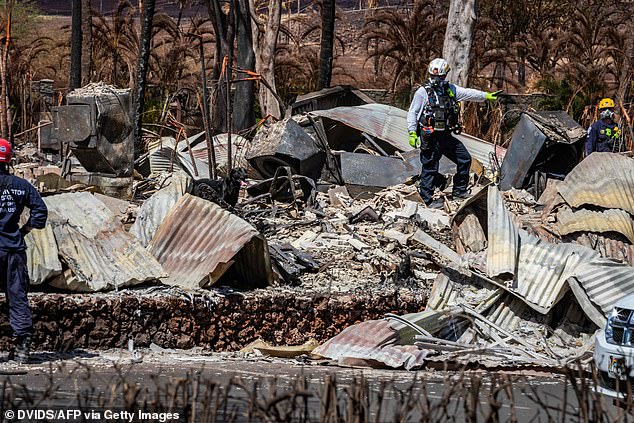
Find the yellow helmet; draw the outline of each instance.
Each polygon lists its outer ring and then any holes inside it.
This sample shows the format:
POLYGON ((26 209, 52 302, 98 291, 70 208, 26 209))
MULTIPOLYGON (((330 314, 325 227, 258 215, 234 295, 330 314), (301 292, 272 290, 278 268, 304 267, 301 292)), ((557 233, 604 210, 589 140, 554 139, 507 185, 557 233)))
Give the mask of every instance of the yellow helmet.
POLYGON ((599 109, 612 108, 616 107, 614 102, 611 98, 603 98, 599 103, 599 109))

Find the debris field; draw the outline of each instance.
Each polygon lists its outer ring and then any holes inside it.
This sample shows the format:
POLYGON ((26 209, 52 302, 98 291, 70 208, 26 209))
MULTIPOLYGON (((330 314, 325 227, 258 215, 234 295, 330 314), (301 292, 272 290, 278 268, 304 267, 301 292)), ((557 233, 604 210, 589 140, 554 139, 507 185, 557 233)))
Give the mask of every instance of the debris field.
POLYGON ((124 347, 131 338, 136 345, 188 349, 198 346, 217 351, 236 351, 259 339, 261 348, 251 347, 249 354, 279 354, 278 345, 300 345, 312 339, 319 341, 297 352, 343 364, 411 369, 448 366, 560 368, 568 363, 589 363, 595 334, 616 300, 634 291, 634 199, 634 159, 620 153, 595 153, 581 160, 585 131, 564 112, 523 112, 507 149, 465 134, 457 135, 472 155, 471 198, 463 202, 451 200, 451 180, 456 166, 442 158, 440 170, 444 180, 436 195, 445 202, 442 210, 427 208, 418 195, 419 153, 407 144, 406 111, 373 102, 357 89, 330 89, 300 97, 282 121, 265 121, 253 136, 219 134, 208 141, 204 133, 148 136, 146 154, 134 160, 129 118, 123 113, 129 93, 94 83, 69 95, 68 105, 59 107, 54 128, 39 145, 59 145, 52 154, 28 144, 20 149, 15 173, 30 180, 42 193, 50 215, 46 228, 26 236, 37 344, 53 350, 124 347), (112 125, 95 127, 94 118, 112 125), (345 106, 335 107, 345 94, 345 106))

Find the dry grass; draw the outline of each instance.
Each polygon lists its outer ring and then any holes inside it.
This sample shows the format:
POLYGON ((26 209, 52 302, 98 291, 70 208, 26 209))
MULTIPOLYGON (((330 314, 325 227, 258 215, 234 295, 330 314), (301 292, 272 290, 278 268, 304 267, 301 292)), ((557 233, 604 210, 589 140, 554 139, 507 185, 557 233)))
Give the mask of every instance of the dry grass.
POLYGON ((291 380, 278 379, 274 376, 247 380, 236 377, 224 384, 203 371, 192 372, 181 378, 161 379, 157 376, 151 378, 151 383, 135 383, 134 372, 123 367, 114 366, 110 380, 99 385, 88 367, 84 369, 82 378, 69 393, 69 383, 53 375, 73 373, 62 365, 57 368, 51 367, 48 382, 37 388, 13 383, 7 377, 0 389, 2 411, 38 408, 114 409, 163 413, 176 411, 186 422, 233 422, 238 421, 261 422, 402 422, 406 421, 439 422, 453 421, 478 422, 520 421, 528 416, 535 421, 564 422, 619 422, 631 420, 631 402, 620 408, 613 407, 610 400, 593 392, 597 380, 573 368, 566 369, 555 390, 562 389, 554 396, 527 377, 496 373, 487 374, 468 372, 447 373, 444 381, 433 386, 441 386, 440 392, 429 392, 426 383, 414 373, 410 383, 369 380, 360 375, 345 382, 338 381, 333 372, 318 383, 301 376, 291 380))

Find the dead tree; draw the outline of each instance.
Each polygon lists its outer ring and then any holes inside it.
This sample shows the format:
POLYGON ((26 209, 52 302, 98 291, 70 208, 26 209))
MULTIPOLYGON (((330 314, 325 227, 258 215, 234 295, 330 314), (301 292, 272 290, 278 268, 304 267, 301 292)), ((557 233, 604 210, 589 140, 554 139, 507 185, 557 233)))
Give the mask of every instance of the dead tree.
POLYGON ((82 37, 81 60, 81 75, 82 85, 85 85, 91 82, 92 62, 92 15, 91 0, 81 0, 81 6, 82 22, 81 31, 82 37))
POLYGON ((153 22, 155 7, 155 0, 144 0, 142 7, 142 26, 137 71, 137 83, 135 101, 135 113, 134 117, 135 127, 135 157, 141 152, 142 130, 142 117, 144 102, 145 88, 147 80, 147 72, 149 64, 151 45, 153 22))
MULTIPOLYGON (((237 26, 237 63, 238 67, 255 72, 256 59, 253 47, 252 28, 249 7, 249 0, 237 0, 234 4, 235 19, 237 26)), ((232 122, 232 130, 240 130, 249 128, 255 125, 254 101, 255 99, 255 85, 254 81, 249 80, 236 83, 232 122)), ((240 79, 243 75, 237 74, 240 79)))
POLYGON ((71 58, 70 69, 69 88, 72 89, 79 88, 81 85, 82 39, 82 0, 72 0, 72 12, 71 35, 71 58))
POLYGON ((332 71, 334 51, 335 10, 335 0, 322 0, 321 11, 321 37, 319 63, 319 73, 318 88, 322 89, 330 86, 332 75, 332 71))
POLYGON ((470 55, 476 19, 476 0, 451 0, 449 10, 447 26, 443 47, 443 56, 448 62, 451 69, 450 75, 452 82, 461 85, 466 85, 468 80, 470 64, 470 55))
POLYGON ((233 59, 233 47, 235 39, 235 22, 234 5, 236 0, 229 0, 229 8, 226 13, 223 7, 224 2, 220 0, 207 0, 208 11, 211 22, 214 29, 215 39, 215 51, 212 69, 212 79, 216 82, 211 97, 211 103, 210 108, 212 115, 212 121, 211 123, 215 130, 226 132, 229 126, 226 117, 226 112, 228 104, 226 103, 227 93, 226 95, 227 86, 220 79, 224 57, 228 57, 228 63, 231 64, 233 59))
POLYGON ((282 0, 270 0, 268 6, 268 18, 265 24, 258 19, 254 6, 254 0, 249 1, 252 10, 251 15, 254 21, 253 30, 253 35, 256 57, 256 72, 260 74, 263 79, 267 81, 271 88, 269 90, 264 84, 260 84, 258 97, 263 117, 269 114, 277 118, 282 116, 282 106, 272 92, 276 90, 275 75, 275 61, 277 44, 280 28, 282 5, 282 0))

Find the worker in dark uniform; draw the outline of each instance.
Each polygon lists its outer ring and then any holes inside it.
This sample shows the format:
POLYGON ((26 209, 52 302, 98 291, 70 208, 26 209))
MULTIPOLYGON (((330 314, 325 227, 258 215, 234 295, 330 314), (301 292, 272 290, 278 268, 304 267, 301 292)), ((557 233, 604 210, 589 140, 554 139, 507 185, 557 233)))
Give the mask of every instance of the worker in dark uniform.
POLYGON ((460 101, 471 101, 482 102, 486 100, 495 101, 500 92, 490 93, 473 89, 464 88, 448 83, 445 79, 449 69, 448 63, 443 58, 437 58, 431 62, 428 69, 429 80, 416 91, 407 116, 407 120, 410 145, 415 148, 420 147, 420 153, 422 169, 419 192, 427 207, 442 208, 443 204, 441 200, 433 201, 433 193, 439 182, 438 170, 440 158, 443 154, 457 165, 457 172, 453 180, 453 191, 452 195, 454 199, 463 199, 468 197, 467 186, 471 161, 471 157, 465 146, 452 134, 461 132, 460 117, 460 101))
POLYGON ((609 98, 604 98, 599 103, 599 109, 600 119, 593 124, 589 130, 586 145, 586 157, 593 152, 613 152, 615 148, 615 143, 620 139, 620 130, 614 119, 615 115, 614 110, 615 104, 613 100, 609 98))
POLYGON ((47 218, 47 209, 38 192, 30 183, 23 179, 9 174, 9 166, 12 151, 10 143, 4 139, 0 139, 0 283, 3 287, 8 308, 9 322, 13 331, 14 339, 14 350, 10 353, 9 358, 22 363, 28 360, 33 329, 31 312, 27 295, 30 281, 27 268, 26 247, 24 237, 32 228, 39 229, 44 228, 47 218), (20 217, 25 207, 30 209, 30 216, 25 225, 19 226, 20 217))

